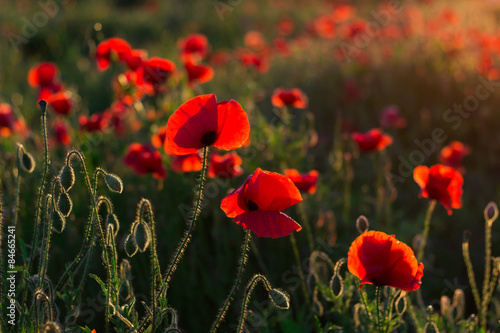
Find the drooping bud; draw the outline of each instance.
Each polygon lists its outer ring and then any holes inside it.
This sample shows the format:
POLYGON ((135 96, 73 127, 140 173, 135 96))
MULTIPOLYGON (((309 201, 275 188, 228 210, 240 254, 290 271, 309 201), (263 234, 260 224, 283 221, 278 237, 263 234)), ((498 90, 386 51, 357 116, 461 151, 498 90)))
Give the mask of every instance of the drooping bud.
POLYGON ((72 201, 67 192, 62 192, 59 196, 59 198, 57 204, 59 212, 65 217, 67 217, 70 215, 72 208, 72 201))
POLYGON ((451 306, 451 301, 449 297, 445 295, 443 295, 440 300, 440 305, 441 315, 443 316, 447 316, 451 306))
POLYGON ((401 316, 405 313, 407 306, 406 296, 406 292, 405 291, 401 291, 399 297, 396 299, 395 304, 396 312, 397 312, 399 316, 401 316))
POLYGON ((22 147, 21 152, 20 165, 23 170, 29 173, 32 173, 35 167, 35 162, 31 154, 30 154, 23 149, 22 147))
POLYGON ((276 288, 269 291, 269 298, 276 307, 280 309, 288 309, 289 307, 290 296, 284 291, 276 288))
POLYGON ((332 292, 335 297, 340 297, 343 292, 343 281, 342 277, 338 274, 334 274, 330 282, 330 288, 332 292))
POLYGON ((497 219, 498 215, 498 208, 495 202, 489 202, 484 211, 484 214, 485 220, 491 223, 492 223, 497 219))
POLYGON ((134 229, 133 235, 133 239, 137 246, 139 251, 143 253, 147 250, 151 241, 151 234, 147 224, 143 223, 137 223, 134 229))
POLYGON ((64 231, 66 224, 66 220, 65 218, 59 210, 55 210, 54 209, 52 218, 53 218, 52 224, 52 228, 55 232, 60 233, 61 233, 64 231))
POLYGON ((108 188, 112 191, 118 193, 122 193, 123 189, 123 183, 121 179, 116 175, 115 174, 107 173, 105 176, 105 181, 108 188))
POLYGON ((67 191, 74 185, 75 181, 75 175, 74 170, 71 165, 67 165, 62 168, 62 169, 59 176, 62 187, 67 191))
POLYGON ((134 256, 137 252, 138 251, 138 247, 134 240, 133 239, 133 234, 129 234, 131 235, 128 235, 125 241, 124 247, 127 254, 130 257, 134 256))
POLYGON ((367 218, 361 214, 356 221, 356 227, 359 233, 361 234, 369 230, 369 222, 367 218))

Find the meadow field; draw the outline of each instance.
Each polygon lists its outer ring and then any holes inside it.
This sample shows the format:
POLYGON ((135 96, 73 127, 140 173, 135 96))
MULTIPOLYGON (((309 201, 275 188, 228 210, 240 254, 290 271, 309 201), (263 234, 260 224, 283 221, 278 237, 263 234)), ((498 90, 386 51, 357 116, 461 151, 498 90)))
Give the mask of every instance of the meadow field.
POLYGON ((215 0, 211 1, 97 0, 0 0, 0 332, 376 332, 500 332, 500 231, 496 222, 500 189, 500 74, 500 1, 490 0, 295 0, 215 0))

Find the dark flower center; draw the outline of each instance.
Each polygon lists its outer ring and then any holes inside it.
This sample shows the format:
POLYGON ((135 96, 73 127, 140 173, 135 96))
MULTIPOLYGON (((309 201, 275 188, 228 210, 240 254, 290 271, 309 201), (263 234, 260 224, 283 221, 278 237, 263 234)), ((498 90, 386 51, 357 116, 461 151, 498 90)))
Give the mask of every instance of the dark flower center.
POLYGON ((250 200, 247 202, 247 206, 250 211, 254 211, 259 209, 258 205, 254 202, 250 200))
POLYGON ((208 146, 212 145, 216 141, 216 137, 217 133, 214 131, 210 131, 203 134, 200 141, 204 146, 208 146))

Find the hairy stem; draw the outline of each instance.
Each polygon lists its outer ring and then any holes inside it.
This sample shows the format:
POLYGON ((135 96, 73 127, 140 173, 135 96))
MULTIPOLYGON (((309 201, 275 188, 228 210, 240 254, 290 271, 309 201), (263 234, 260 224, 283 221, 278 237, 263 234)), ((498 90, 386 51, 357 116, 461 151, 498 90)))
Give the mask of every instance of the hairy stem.
POLYGON ((432 215, 433 212, 436 205, 436 200, 431 200, 429 203, 424 222, 424 228, 423 232, 422 237, 418 251, 417 260, 417 262, 421 262, 423 258, 426 244, 429 233, 430 226, 430 222, 432 215))
POLYGON ((240 317, 237 330, 238 333, 242 332, 244 327, 244 323, 248 315, 247 309, 249 301, 250 301, 251 295, 255 287, 260 280, 268 293, 272 288, 269 282, 265 276, 257 274, 252 277, 245 290, 240 317))

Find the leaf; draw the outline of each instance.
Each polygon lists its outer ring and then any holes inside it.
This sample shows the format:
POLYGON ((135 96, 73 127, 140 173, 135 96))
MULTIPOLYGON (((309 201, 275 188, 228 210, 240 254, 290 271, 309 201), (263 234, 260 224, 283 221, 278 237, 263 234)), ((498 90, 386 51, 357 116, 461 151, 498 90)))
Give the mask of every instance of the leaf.
POLYGON ((105 283, 96 275, 94 274, 89 274, 89 276, 99 283, 105 295, 107 294, 107 291, 105 283))

